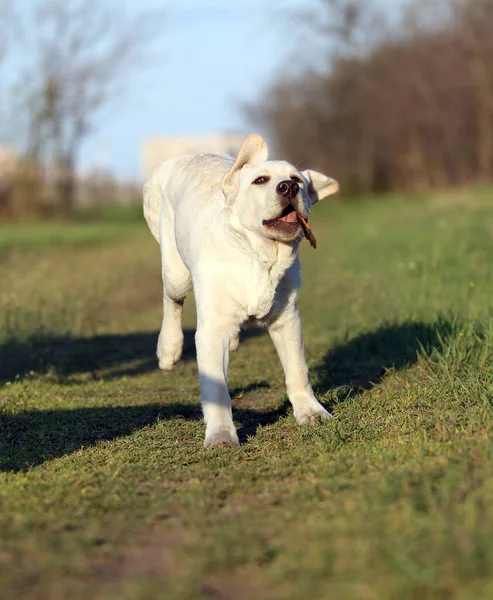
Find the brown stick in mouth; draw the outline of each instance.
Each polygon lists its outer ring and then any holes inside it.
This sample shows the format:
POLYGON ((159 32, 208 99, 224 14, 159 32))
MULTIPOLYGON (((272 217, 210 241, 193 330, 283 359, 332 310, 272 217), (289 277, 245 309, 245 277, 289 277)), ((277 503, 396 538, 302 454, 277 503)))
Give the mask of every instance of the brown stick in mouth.
POLYGON ((307 220, 298 212, 297 211, 297 216, 300 223, 303 229, 306 238, 314 249, 316 249, 317 245, 316 239, 309 226, 307 220))

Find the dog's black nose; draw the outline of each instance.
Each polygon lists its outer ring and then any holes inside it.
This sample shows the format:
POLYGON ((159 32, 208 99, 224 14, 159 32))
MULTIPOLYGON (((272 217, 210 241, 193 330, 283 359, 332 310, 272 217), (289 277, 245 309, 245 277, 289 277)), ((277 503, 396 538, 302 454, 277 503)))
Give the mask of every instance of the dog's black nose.
POLYGON ((278 193, 279 193, 285 197, 291 199, 297 195, 299 191, 299 185, 295 181, 289 180, 283 180, 278 184, 276 189, 278 193))

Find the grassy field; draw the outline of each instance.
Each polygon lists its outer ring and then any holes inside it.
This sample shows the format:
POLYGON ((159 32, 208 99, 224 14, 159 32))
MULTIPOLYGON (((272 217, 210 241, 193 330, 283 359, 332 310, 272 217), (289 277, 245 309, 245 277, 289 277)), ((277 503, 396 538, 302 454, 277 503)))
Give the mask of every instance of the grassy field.
POLYGON ((24 224, 0 223, 0 258, 7 253, 15 251, 35 250, 63 245, 87 245, 100 244, 102 239, 109 241, 120 239, 130 236, 141 228, 134 227, 143 214, 140 206, 122 206, 109 209, 103 206, 96 211, 82 212, 74 222, 68 223, 36 223, 24 224))
POLYGON ((64 225, 0 232, 0 597, 39 599, 293 599, 405 600, 493 598, 493 323, 493 192, 482 190, 411 198, 372 199, 362 203, 328 203, 315 208, 312 225, 320 246, 316 252, 303 243, 304 286, 300 301, 308 359, 316 392, 336 418, 310 429, 297 427, 285 395, 282 372, 268 335, 257 331, 246 335, 230 366, 230 386, 242 447, 204 450, 194 346, 194 302, 185 305, 185 356, 172 373, 159 372, 154 352, 161 316, 160 264, 157 245, 142 223, 124 219, 117 223, 64 225))

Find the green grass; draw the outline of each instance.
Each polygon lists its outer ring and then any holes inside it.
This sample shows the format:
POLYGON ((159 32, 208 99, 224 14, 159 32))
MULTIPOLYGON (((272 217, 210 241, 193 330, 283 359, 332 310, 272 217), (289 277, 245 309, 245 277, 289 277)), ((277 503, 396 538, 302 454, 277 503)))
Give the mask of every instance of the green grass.
MULTIPOLYGON (((159 252, 150 234, 131 221, 115 223, 113 241, 82 246, 20 245, 3 255, 0 294, 0 583, 1 598, 246 599, 487 599, 493 597, 493 327, 492 323, 493 271, 493 194, 486 190, 410 198, 373 199, 363 203, 327 203, 316 208, 311 222, 320 247, 316 252, 303 243, 304 286, 300 301, 308 359, 316 392, 336 418, 313 428, 298 428, 286 399, 281 368, 267 335, 255 331, 244 337, 238 354, 231 358, 229 383, 242 446, 236 449, 204 450, 193 339, 193 301, 185 305, 185 356, 172 373, 159 373, 154 355, 161 315, 159 252)), ((79 224, 80 231, 100 225, 79 224)))
POLYGON ((63 245, 75 246, 90 245, 126 240, 137 232, 141 232, 145 224, 142 215, 142 209, 140 205, 101 207, 95 210, 80 212, 73 221, 34 222, 27 224, 0 224, 0 261, 2 254, 14 251, 35 250, 63 245))

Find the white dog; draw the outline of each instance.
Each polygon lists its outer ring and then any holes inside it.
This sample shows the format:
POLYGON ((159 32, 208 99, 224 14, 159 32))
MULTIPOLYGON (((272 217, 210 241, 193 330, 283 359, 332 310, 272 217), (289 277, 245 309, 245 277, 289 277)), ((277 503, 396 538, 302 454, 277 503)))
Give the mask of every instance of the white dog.
POLYGON ((298 422, 304 424, 331 417, 316 399, 310 385, 296 300, 301 281, 298 247, 303 235, 302 223, 312 205, 321 199, 338 191, 338 182, 324 175, 310 170, 301 172, 285 161, 268 161, 268 151, 265 141, 258 134, 251 134, 244 142, 236 159, 223 155, 201 154, 184 156, 165 161, 154 173, 144 187, 144 214, 150 229, 161 246, 164 314, 157 347, 160 369, 170 370, 181 357, 183 342, 181 318, 184 298, 194 288, 197 312, 196 344, 202 404, 206 427, 205 446, 237 446, 239 442, 232 416, 232 407, 227 385, 229 351, 238 349, 239 329, 245 325, 267 325, 284 370, 288 395, 298 422))

